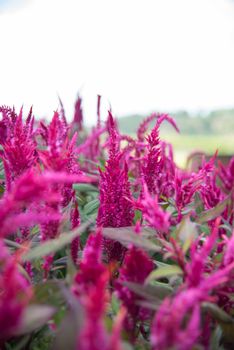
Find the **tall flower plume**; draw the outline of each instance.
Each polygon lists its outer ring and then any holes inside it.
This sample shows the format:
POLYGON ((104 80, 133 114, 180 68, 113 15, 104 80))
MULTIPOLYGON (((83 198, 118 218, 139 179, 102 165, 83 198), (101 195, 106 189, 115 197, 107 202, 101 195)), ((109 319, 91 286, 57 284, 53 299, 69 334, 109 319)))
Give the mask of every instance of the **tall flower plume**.
MULTIPOLYGON (((131 202, 130 185, 128 179, 128 169, 126 163, 122 169, 121 154, 119 147, 119 136, 111 113, 109 112, 108 126, 110 135, 109 146, 109 158, 105 166, 105 171, 100 170, 100 205, 97 220, 97 225, 104 227, 123 227, 132 225, 133 216, 134 216, 132 203, 131 202)), ((105 240, 105 249, 109 260, 121 260, 123 256, 123 248, 120 243, 107 240, 105 240)))
POLYGON ((6 132, 6 136, 3 140, 2 147, 3 145, 3 153, 2 157, 4 165, 5 171, 7 190, 10 190, 13 182, 21 175, 35 164, 37 160, 36 144, 33 138, 33 126, 34 120, 32 117, 32 111, 31 109, 25 123, 23 122, 22 109, 18 115, 12 112, 9 116, 9 114, 4 114, 4 121, 7 128, 6 132))
POLYGON ((123 282, 132 282, 140 284, 143 284, 145 280, 154 267, 152 260, 148 257, 146 253, 139 248, 131 247, 125 255, 124 259, 123 264, 119 271, 119 276, 115 284, 116 292, 118 296, 122 301, 128 312, 127 317, 125 321, 125 328, 131 335, 134 339, 139 326, 138 323, 145 321, 150 315, 150 311, 136 304, 141 299, 126 286, 123 285, 123 282))

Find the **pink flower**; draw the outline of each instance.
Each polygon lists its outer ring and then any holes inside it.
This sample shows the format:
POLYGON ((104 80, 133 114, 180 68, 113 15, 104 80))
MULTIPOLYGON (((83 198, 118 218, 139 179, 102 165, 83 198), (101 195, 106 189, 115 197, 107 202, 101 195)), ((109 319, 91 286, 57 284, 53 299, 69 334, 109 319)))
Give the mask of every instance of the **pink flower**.
MULTIPOLYGON (((80 224, 80 217, 79 213, 78 204, 77 200, 74 199, 74 207, 71 211, 71 228, 73 229, 77 228, 80 224)), ((74 264, 77 265, 78 253, 80 240, 79 237, 76 237, 71 243, 71 256, 74 264)))
POLYGON ((222 163, 219 163, 219 177, 221 178, 223 187, 226 193, 228 193, 233 189, 234 185, 234 157, 232 157, 229 163, 225 168, 222 163))
POLYGON ((201 332, 200 325, 200 302, 202 301, 203 293, 198 289, 189 289, 179 294, 172 300, 166 298, 161 305, 154 319, 151 330, 151 344, 153 350, 166 350, 173 348, 183 350, 189 350, 193 348, 197 341, 201 332))
POLYGON ((83 326, 80 332, 79 336, 77 340, 77 350, 111 350, 109 347, 109 339, 107 331, 106 331, 103 318, 107 307, 108 295, 106 288, 109 277, 107 270, 98 275, 96 282, 96 285, 91 285, 87 292, 81 296, 82 304, 84 308, 84 319, 83 326), (95 329, 95 335, 93 334, 95 329))
POLYGON ((145 183, 143 185, 143 190, 142 197, 138 199, 136 203, 136 207, 140 210, 141 210, 144 218, 150 225, 152 227, 159 231, 164 232, 168 232, 170 226, 169 217, 170 219, 170 214, 164 211, 161 208, 158 203, 157 197, 153 198, 149 193, 149 192, 145 183))
POLYGON ((11 256, 4 245, 1 239, 0 241, 0 340, 4 340, 11 336, 20 324, 21 320, 25 307, 29 304, 32 294, 31 287, 26 279, 21 275, 19 271, 17 257, 15 256, 11 256))
POLYGON ((76 275, 74 281, 73 290, 76 295, 81 297, 88 293, 89 289, 96 286, 101 275, 106 271, 106 267, 104 265, 101 261, 102 253, 102 237, 101 232, 99 229, 96 234, 91 234, 88 239, 84 248, 82 261, 80 263, 80 270, 76 275))
MULTIPOLYGON (((128 169, 126 163, 123 169, 121 167, 121 154, 119 148, 119 138, 113 118, 109 111, 109 126, 108 126, 110 135, 109 150, 109 158, 105 167, 105 171, 100 170, 100 205, 97 220, 97 225, 104 227, 123 227, 132 225, 133 215, 134 217, 133 207, 131 202, 130 185, 128 179, 128 169)), ((105 240, 105 249, 107 253, 108 260, 122 260, 124 250, 120 243, 107 240, 105 240)))
POLYGON ((16 180, 22 174, 36 164, 37 160, 36 144, 32 137, 33 125, 33 120, 30 113, 24 125, 22 118, 22 108, 19 115, 13 114, 7 119, 9 123, 7 126, 7 136, 4 141, 3 146, 3 157, 2 155, 5 170, 7 190, 9 191, 12 185, 12 182, 16 180))
POLYGON ((104 325, 103 318, 106 310, 108 298, 107 288, 107 284, 109 280, 109 273, 106 267, 101 263, 102 247, 102 236, 100 231, 96 231, 98 233, 90 235, 85 246, 79 272, 75 276, 73 287, 73 292, 78 298, 84 309, 85 317, 82 329, 77 340, 77 349, 82 350, 93 350, 108 349, 109 338, 104 325), (96 333, 95 338, 93 335, 94 328, 96 333))
POLYGON ((74 126, 79 132, 83 130, 83 117, 82 104, 82 100, 80 96, 78 95, 77 99, 75 103, 75 107, 73 123, 74 126))
POLYGON ((187 283, 189 287, 195 287, 199 285, 204 278, 204 274, 207 263, 208 258, 217 241, 218 235, 218 228, 220 221, 219 217, 215 223, 213 227, 212 231, 210 235, 206 237, 206 239, 201 248, 199 246, 199 242, 198 240, 193 243, 190 250, 191 258, 191 262, 187 263, 185 268, 186 272, 186 276, 185 278, 187 283))
POLYGON ((149 310, 146 309, 137 305, 137 301, 142 299, 139 297, 126 286, 123 285, 122 282, 134 282, 139 284, 143 284, 150 272, 154 269, 154 265, 152 261, 145 252, 137 248, 133 247, 125 254, 124 260, 122 266, 119 271, 119 276, 115 284, 115 288, 117 295, 127 309, 128 313, 127 317, 125 321, 125 326, 126 330, 130 332, 134 339, 137 327, 137 323, 140 321, 142 322, 148 318, 150 314, 149 310))

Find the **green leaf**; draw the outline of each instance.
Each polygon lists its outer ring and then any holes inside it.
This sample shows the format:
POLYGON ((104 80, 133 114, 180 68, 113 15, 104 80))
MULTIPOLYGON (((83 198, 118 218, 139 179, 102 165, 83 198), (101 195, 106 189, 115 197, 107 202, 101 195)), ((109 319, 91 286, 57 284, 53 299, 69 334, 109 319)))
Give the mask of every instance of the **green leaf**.
POLYGON ((79 348, 77 342, 79 338, 79 334, 83 324, 84 319, 83 310, 80 304, 75 296, 68 290, 64 288, 64 296, 67 301, 69 308, 58 330, 52 349, 55 350, 75 350, 79 348))
POLYGON ((202 224, 197 224, 201 232, 206 234, 207 235, 211 234, 210 233, 210 228, 206 222, 205 224, 200 225, 202 224))
POLYGON ((97 199, 95 199, 91 201, 84 206, 84 214, 87 215, 94 214, 92 213, 96 212, 99 206, 99 200, 97 199))
POLYGON ((28 252, 26 254, 22 256, 22 260, 25 262, 26 261, 31 261, 45 256, 49 254, 54 253, 61 249, 70 243, 75 238, 79 236, 89 227, 92 222, 90 221, 82 225, 78 228, 72 231, 61 234, 58 238, 52 239, 40 244, 34 248, 33 248, 28 252))
POLYGON ((230 194, 225 200, 221 202, 216 206, 213 208, 202 213, 199 217, 197 221, 198 223, 202 224, 209 221, 214 219, 220 215, 225 209, 230 199, 230 194))
POLYGON ((8 246, 10 247, 19 249, 22 248, 22 247, 23 246, 18 243, 8 239, 4 239, 4 243, 8 246))
POLYGON ((183 273, 183 272, 179 266, 175 265, 169 265, 167 266, 166 266, 158 268, 150 273, 145 282, 146 284, 150 282, 155 279, 158 279, 175 275, 182 275, 183 273))
POLYGON ((146 299, 155 301, 162 300, 172 294, 173 290, 171 287, 166 284, 157 282, 154 284, 143 284, 143 285, 131 282, 123 281, 122 284, 127 287, 132 291, 139 295, 140 296, 145 298, 146 299))
POLYGON ((49 304, 53 306, 59 307, 64 301, 64 298, 61 292, 61 283, 63 282, 52 281, 51 280, 43 283, 34 285, 33 288, 33 296, 32 303, 39 304, 49 304))
POLYGON ((234 327, 234 319, 228 314, 223 310, 215 304, 207 302, 206 302, 202 304, 202 309, 210 314, 214 319, 220 323, 228 323, 233 325, 234 327))
POLYGON ((210 348, 213 350, 226 350, 219 344, 221 344, 222 336, 222 330, 220 326, 221 325, 217 325, 215 329, 212 334, 212 335, 210 339, 210 348))
POLYGON ((35 330, 38 329, 47 323, 52 317, 56 311, 57 310, 53 307, 46 305, 39 305, 33 304, 35 305, 30 305, 25 309, 20 325, 13 335, 17 336, 25 334, 30 333, 35 330))
POLYGON ((119 311, 120 307, 120 302, 119 300, 113 292, 111 299, 111 307, 114 314, 115 315, 117 315, 119 311))
POLYGON ((73 189, 80 192, 99 192, 99 189, 96 187, 92 185, 88 184, 83 184, 79 183, 81 184, 75 184, 73 185, 73 189))
POLYGON ((122 227, 120 228, 103 228, 103 236, 104 236, 110 239, 118 241, 126 247, 129 247, 129 245, 133 245, 137 247, 139 247, 147 251, 160 252, 162 251, 162 248, 143 236, 143 235, 136 234, 134 231, 134 227, 122 227))
POLYGON ((206 302, 202 304, 202 309, 207 312, 209 312, 214 319, 218 322, 222 330, 223 340, 224 347, 226 350, 226 345, 227 343, 227 348, 233 349, 234 341, 234 319, 228 314, 223 310, 215 304, 206 302))
POLYGON ((179 238, 183 245, 182 248, 184 253, 186 253, 194 239, 196 239, 198 236, 198 232, 196 223, 192 222, 188 216, 186 218, 185 216, 178 226, 176 230, 175 235, 179 238))
POLYGON ((17 344, 12 348, 10 349, 15 350, 22 350, 26 349, 26 345, 29 343, 30 339, 30 335, 27 335, 25 336, 21 339, 18 341, 17 340, 17 344))

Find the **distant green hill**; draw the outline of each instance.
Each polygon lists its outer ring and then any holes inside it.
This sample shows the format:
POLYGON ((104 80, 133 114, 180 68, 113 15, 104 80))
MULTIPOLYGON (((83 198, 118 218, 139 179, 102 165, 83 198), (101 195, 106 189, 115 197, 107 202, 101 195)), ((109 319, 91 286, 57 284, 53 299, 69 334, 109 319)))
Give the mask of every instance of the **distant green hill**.
MULTIPOLYGON (((192 117, 185 111, 169 114, 175 119, 180 130, 180 134, 177 133, 170 124, 166 122, 161 126, 160 133, 161 139, 165 140, 171 143, 174 149, 176 162, 181 166, 185 166, 186 159, 189 154, 194 151, 202 151, 209 155, 214 154, 218 150, 218 155, 227 155, 232 156, 234 153, 234 109, 228 110, 217 110, 205 115, 201 114, 192 117)), ((124 117, 118 119, 120 131, 125 134, 134 135, 140 123, 143 121, 144 117, 140 115, 134 115, 130 116, 124 117)), ((153 122, 151 126, 155 125, 153 122)))
MULTIPOLYGON (((173 116, 180 130, 181 134, 195 135, 208 134, 233 134, 234 137, 234 109, 226 109, 224 110, 219 110, 213 111, 208 114, 199 114, 191 116, 185 111, 180 111, 169 115, 173 116)), ((141 115, 132 115, 124 117, 118 119, 120 129, 123 133, 130 134, 134 134, 140 124, 145 117, 141 115)), ((171 126, 166 122, 162 127, 162 133, 169 133, 173 131, 171 126)))

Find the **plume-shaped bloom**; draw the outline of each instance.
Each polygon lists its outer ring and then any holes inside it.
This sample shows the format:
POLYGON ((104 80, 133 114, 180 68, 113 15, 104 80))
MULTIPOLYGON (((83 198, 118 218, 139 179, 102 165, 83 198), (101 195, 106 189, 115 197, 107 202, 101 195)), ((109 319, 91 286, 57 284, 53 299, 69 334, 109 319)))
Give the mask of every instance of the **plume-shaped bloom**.
POLYGON ((75 109, 74 113, 73 124, 75 128, 79 132, 83 130, 83 115, 82 104, 82 100, 80 96, 78 95, 77 99, 75 103, 75 109))
POLYGON ((220 222, 220 218, 218 218, 215 223, 213 227, 212 231, 210 235, 206 237, 206 240, 201 248, 199 250, 199 243, 197 239, 192 245, 190 251, 191 257, 191 261, 186 266, 186 281, 189 287, 195 287, 199 285, 204 277, 205 268, 207 264, 207 259, 213 248, 216 243, 218 236, 218 227, 220 222))
POLYGON ((178 131, 178 129, 173 119, 167 115, 159 115, 156 124, 146 139, 147 142, 146 147, 146 154, 143 160, 141 168, 142 175, 143 179, 147 186, 150 193, 152 194, 163 195, 168 194, 168 190, 173 186, 174 174, 174 166, 175 168, 174 162, 172 163, 170 168, 170 172, 166 171, 169 161, 173 162, 171 149, 168 157, 165 157, 165 150, 166 152, 165 143, 160 142, 159 134, 159 130, 160 126, 165 119, 178 131), (170 178, 168 178, 168 174, 171 174, 170 178))
POLYGON ((215 174, 211 174, 207 176, 204 183, 202 184, 201 189, 201 195, 205 208, 206 209, 210 209, 214 207, 221 201, 225 198, 224 197, 221 192, 220 188, 217 185, 216 180, 216 176, 215 174))
POLYGON ((0 238, 0 340, 6 339, 14 333, 17 329, 20 324, 25 307, 29 304, 32 295, 32 291, 31 287, 29 283, 25 278, 19 271, 19 267, 18 260, 17 256, 11 256, 7 249, 4 245, 2 240, 0 238))
MULTIPOLYGON (((109 148, 109 158, 104 171, 100 170, 100 205, 97 220, 97 225, 104 227, 123 227, 132 225, 133 216, 134 216, 132 203, 131 202, 130 185, 128 179, 128 169, 126 163, 123 169, 121 167, 121 153, 119 149, 119 138, 112 115, 109 111, 109 120, 108 127, 110 135, 109 148)), ((105 240, 105 246, 108 258, 108 260, 121 260, 123 256, 123 247, 117 242, 113 242, 109 240, 105 240)))
MULTIPOLYGON (((68 172, 66 173, 71 174, 81 174, 76 157, 74 150, 76 142, 77 134, 74 134, 71 140, 69 142, 67 135, 67 129, 64 124, 59 118, 59 114, 55 111, 52 121, 47 129, 47 135, 45 138, 47 145, 47 150, 39 151, 39 156, 44 166, 47 170, 68 172)), ((72 184, 64 184, 60 189, 63 196, 63 206, 66 206, 71 200, 73 196, 72 184)))
POLYGON ((190 289, 177 295, 173 300, 165 299, 157 312, 151 328, 151 344, 153 350, 165 350, 172 349, 189 350, 193 348, 197 341, 201 332, 200 317, 200 305, 203 295, 199 289, 190 289))
POLYGON ((55 156, 59 153, 61 148, 67 137, 68 129, 67 131, 67 126, 64 120, 60 118, 59 113, 55 111, 51 122, 48 127, 42 122, 41 121, 40 126, 37 131, 37 134, 39 134, 51 153, 55 156))
POLYGON ((170 198, 174 196, 175 188, 175 180, 176 166, 174 160, 173 150, 171 144, 163 141, 160 142, 161 148, 161 159, 160 163, 161 167, 160 175, 159 175, 157 180, 157 184, 159 195, 164 197, 165 198, 170 198))
MULTIPOLYGON (((78 207, 78 203, 76 199, 74 199, 74 206, 72 210, 71 211, 70 217, 71 223, 71 228, 73 229, 77 228, 80 224, 80 216, 78 207)), ((72 260, 75 265, 77 265, 78 254, 80 239, 81 238, 77 237, 71 242, 71 254, 72 260)))
POLYGON ((5 236, 5 235, 13 232, 21 226, 28 227, 35 223, 47 221, 47 215, 53 217, 55 213, 51 211, 46 213, 38 210, 41 204, 48 200, 51 204, 56 202, 61 198, 51 190, 50 186, 55 180, 55 173, 53 179, 47 180, 46 176, 37 174, 34 171, 30 170, 17 179, 12 187, 11 191, 6 193, 0 201, 0 221, 1 225, 0 236, 5 236), (28 209, 26 212, 22 212, 26 206, 28 209), (36 209, 34 205, 35 201, 37 204, 36 209))
POLYGON ((33 123, 32 112, 30 112, 25 124, 23 121, 22 116, 22 108, 19 115, 11 114, 11 117, 8 117, 9 125, 8 124, 7 136, 2 144, 3 148, 3 153, 2 157, 4 165, 5 170, 7 190, 10 190, 13 181, 14 181, 21 175, 35 164, 37 160, 36 144, 32 137, 33 127, 33 123))
POLYGON ((74 293, 78 296, 83 296, 87 293, 91 287, 95 287, 98 281, 100 276, 106 271, 106 267, 104 265, 101 261, 102 255, 102 237, 101 232, 99 229, 96 234, 94 233, 90 235, 86 243, 83 253, 82 261, 80 263, 80 268, 79 272, 75 276, 73 289, 74 293))
MULTIPOLYGON (((44 128, 44 135, 42 135, 47 145, 47 149, 39 151, 39 157, 45 169, 50 171, 54 171, 66 174, 70 180, 72 176, 76 176, 81 174, 76 157, 74 153, 74 149, 77 135, 75 133, 70 142, 68 139, 67 127, 64 121, 59 119, 59 115, 56 111, 49 126, 44 128)), ((48 210, 52 210, 61 215, 62 208, 67 206, 74 196, 74 192, 72 188, 72 183, 75 181, 64 181, 53 185, 53 190, 62 196, 62 201, 51 204, 46 203, 48 210)), ((60 220, 53 220, 51 219, 41 225, 41 234, 43 240, 56 238, 55 237, 59 234, 60 220)), ((49 267, 49 262, 44 265, 49 267)))
POLYGON ((99 128, 95 127, 95 129, 94 127, 89 135, 88 135, 83 143, 76 147, 75 152, 78 155, 82 155, 85 159, 83 163, 82 164, 82 170, 85 170, 89 172, 93 170, 96 170, 97 166, 96 163, 100 161, 98 160, 104 157, 104 151, 102 146, 101 145, 101 137, 106 130, 106 127, 99 128))
POLYGON ((108 293, 106 288, 109 277, 108 271, 105 271, 97 276, 96 284, 89 287, 88 291, 80 296, 82 300, 82 304, 84 308, 84 319, 83 326, 80 332, 77 342, 76 350, 111 350, 109 347, 109 339, 108 334, 106 330, 103 318, 107 307, 108 293), (95 331, 95 337, 94 334, 94 329, 95 331))
POLYGON ((119 271, 119 276, 115 284, 115 289, 118 296, 122 301, 128 312, 127 317, 125 321, 125 326, 126 330, 130 332, 133 339, 136 335, 135 332, 137 331, 138 323, 144 321, 150 316, 150 311, 138 305, 137 302, 142 299, 138 296, 126 286, 123 285, 123 282, 132 282, 140 284, 143 284, 145 280, 154 267, 152 260, 148 257, 146 253, 140 249, 133 247, 126 252, 122 266, 119 271))
POLYGON ((107 306, 108 294, 106 289, 109 278, 109 274, 108 270, 101 261, 102 251, 102 236, 99 229, 96 234, 94 233, 90 235, 86 243, 83 253, 83 257, 80 265, 80 269, 76 275, 74 280, 73 289, 74 294, 78 297, 85 311, 85 321, 77 343, 77 349, 88 350, 98 350, 102 348, 107 349, 108 340, 107 333, 104 326, 103 317, 107 306), (93 332, 94 328, 97 332, 96 337, 93 337, 93 332))
POLYGON ((220 162, 219 165, 219 177, 221 178, 223 187, 226 193, 230 193, 231 189, 232 191, 234 187, 234 157, 232 157, 229 163, 226 167, 220 162))
POLYGON ((231 235, 230 239, 226 239, 226 250, 223 259, 223 264, 224 266, 228 266, 230 264, 234 261, 234 231, 233 229, 232 236, 231 235))
POLYGON ((83 253, 83 257, 80 265, 80 269, 77 273, 74 280, 73 289, 74 294, 77 296, 84 310, 84 322, 77 341, 77 349, 82 350, 121 350, 120 341, 120 332, 122 325, 124 313, 116 325, 112 336, 109 335, 105 327, 104 320, 105 313, 107 309, 107 303, 109 299, 109 294, 107 289, 107 285, 109 281, 109 272, 106 266, 101 262, 102 254, 102 237, 101 232, 99 229, 97 232, 90 235, 86 243, 83 253), (96 337, 92 336, 95 328, 96 337))
POLYGON ((145 118, 139 126, 137 131, 137 135, 138 141, 144 142, 145 134, 150 124, 153 120, 158 118, 159 115, 156 113, 152 113, 149 117, 145 118))
POLYGON ((0 106, 0 113, 2 113, 2 119, 0 122, 0 143, 3 144, 6 142, 6 141, 10 136, 13 131, 14 125, 17 118, 17 113, 16 115, 15 110, 8 106, 0 106))
POLYGON ((172 348, 184 350, 192 349, 197 343, 201 334, 202 327, 201 320, 201 307, 202 303, 207 301, 210 302, 214 301, 212 294, 216 295, 218 290, 223 287, 223 285, 233 278, 232 272, 234 268, 234 263, 233 263, 223 269, 216 271, 205 279, 201 280, 199 284, 195 287, 187 288, 185 290, 181 291, 172 299, 166 298, 157 312, 152 325, 151 332, 151 342, 153 350, 166 350, 172 348))
POLYGON ((182 211, 187 205, 191 203, 196 192, 200 192, 203 185, 203 195, 207 202, 210 201, 214 201, 214 198, 209 198, 209 196, 204 190, 203 184, 210 180, 208 180, 214 168, 214 164, 216 153, 213 158, 211 158, 209 162, 203 164, 201 168, 197 173, 187 174, 177 171, 175 178, 175 201, 178 212, 178 222, 180 222, 182 218, 182 211))
POLYGON ((150 194, 145 183, 143 183, 143 189, 142 196, 137 200, 136 205, 135 203, 137 209, 141 210, 144 218, 150 225, 151 227, 155 228, 155 230, 162 232, 168 232, 169 226, 170 228, 170 223, 169 219, 171 214, 167 212, 162 209, 158 203, 157 197, 153 198, 150 194))

